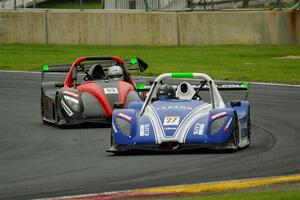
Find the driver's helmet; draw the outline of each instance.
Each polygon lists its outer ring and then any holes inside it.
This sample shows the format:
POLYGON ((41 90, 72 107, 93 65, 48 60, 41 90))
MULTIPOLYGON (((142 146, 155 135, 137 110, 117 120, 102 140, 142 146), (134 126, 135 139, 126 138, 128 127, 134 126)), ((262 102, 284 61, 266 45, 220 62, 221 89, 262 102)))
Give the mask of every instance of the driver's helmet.
POLYGON ((111 78, 122 78, 123 76, 123 71, 121 67, 116 65, 117 66, 113 66, 109 67, 108 72, 108 77, 111 78))
POLYGON ((156 96, 158 100, 173 99, 175 99, 175 89, 171 86, 167 84, 164 84, 162 85, 157 89, 156 96))

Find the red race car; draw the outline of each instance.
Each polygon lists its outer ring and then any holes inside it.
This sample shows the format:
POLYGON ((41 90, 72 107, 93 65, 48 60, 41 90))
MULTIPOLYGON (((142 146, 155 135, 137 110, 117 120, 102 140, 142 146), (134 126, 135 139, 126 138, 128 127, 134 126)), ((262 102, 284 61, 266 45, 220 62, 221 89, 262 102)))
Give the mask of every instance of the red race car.
POLYGON ((126 108, 130 102, 142 100, 137 90, 135 82, 131 76, 128 70, 138 70, 142 72, 147 69, 148 65, 139 58, 124 60, 115 56, 106 56, 104 57, 80 57, 74 61, 73 65, 55 66, 42 66, 42 73, 41 98, 41 114, 43 122, 47 122, 59 125, 57 126, 80 124, 88 122, 96 123, 111 122, 112 112, 114 108, 126 108), (45 72, 68 72, 67 76, 64 82, 45 81, 45 72))

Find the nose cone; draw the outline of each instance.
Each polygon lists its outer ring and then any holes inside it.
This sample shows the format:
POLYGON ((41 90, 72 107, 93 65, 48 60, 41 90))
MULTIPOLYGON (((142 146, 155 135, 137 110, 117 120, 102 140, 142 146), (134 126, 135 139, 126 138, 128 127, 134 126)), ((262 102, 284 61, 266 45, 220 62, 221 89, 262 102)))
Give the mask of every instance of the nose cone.
POLYGON ((163 100, 161 101, 157 101, 152 104, 155 110, 161 126, 162 126, 164 137, 171 138, 169 137, 174 137, 178 128, 182 125, 187 117, 197 108, 203 105, 204 104, 198 101, 186 100, 163 100))

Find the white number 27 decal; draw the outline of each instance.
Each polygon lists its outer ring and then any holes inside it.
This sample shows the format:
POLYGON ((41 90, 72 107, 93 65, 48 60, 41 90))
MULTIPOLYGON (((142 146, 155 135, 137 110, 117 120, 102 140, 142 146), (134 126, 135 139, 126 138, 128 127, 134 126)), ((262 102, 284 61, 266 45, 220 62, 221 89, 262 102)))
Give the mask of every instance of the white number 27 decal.
POLYGON ((180 117, 178 116, 167 116, 164 118, 164 122, 163 125, 165 126, 174 125, 178 125, 179 123, 180 117))

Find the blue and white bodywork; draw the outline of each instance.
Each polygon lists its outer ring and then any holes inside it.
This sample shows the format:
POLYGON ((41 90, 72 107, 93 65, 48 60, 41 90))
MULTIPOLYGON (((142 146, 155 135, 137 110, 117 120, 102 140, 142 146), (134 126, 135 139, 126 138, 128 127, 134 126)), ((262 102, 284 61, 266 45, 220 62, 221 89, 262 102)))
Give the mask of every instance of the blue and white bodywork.
POLYGON ((163 74, 156 78, 149 92, 145 102, 134 102, 129 105, 128 109, 118 109, 114 110, 112 120, 111 148, 107 151, 116 153, 127 151, 133 149, 158 150, 167 150, 171 151, 189 149, 201 148, 224 149, 237 149, 245 147, 249 145, 251 132, 250 125, 250 106, 248 101, 233 101, 227 104, 224 103, 216 85, 208 75, 200 73, 169 73, 163 74), (185 90, 186 96, 181 92, 181 85, 176 87, 176 99, 155 100, 155 95, 158 88, 163 81, 172 78, 195 78, 201 80, 203 84, 197 88, 193 87, 189 84, 184 82, 187 86, 185 90), (205 88, 209 91, 211 102, 204 102, 198 94, 199 91, 205 88))

